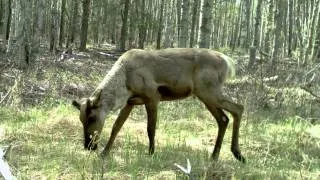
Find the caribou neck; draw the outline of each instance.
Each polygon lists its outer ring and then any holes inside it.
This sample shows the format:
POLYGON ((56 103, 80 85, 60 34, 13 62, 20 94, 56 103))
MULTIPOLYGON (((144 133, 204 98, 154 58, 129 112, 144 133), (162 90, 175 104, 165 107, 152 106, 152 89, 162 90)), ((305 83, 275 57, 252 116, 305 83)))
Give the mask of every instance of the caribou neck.
POLYGON ((124 64, 118 61, 115 65, 106 76, 102 82, 100 84, 96 90, 96 92, 101 91, 100 93, 99 103, 101 106, 101 111, 104 111, 106 115, 111 111, 115 111, 124 107, 127 103, 127 101, 131 95, 127 88, 126 81, 126 75, 125 71, 124 64))

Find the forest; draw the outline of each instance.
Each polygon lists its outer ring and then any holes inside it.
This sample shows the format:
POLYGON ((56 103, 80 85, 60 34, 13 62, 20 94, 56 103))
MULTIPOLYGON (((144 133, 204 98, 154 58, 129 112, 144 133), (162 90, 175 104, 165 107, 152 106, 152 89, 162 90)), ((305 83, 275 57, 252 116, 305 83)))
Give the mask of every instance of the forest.
POLYGON ((320 171, 320 0, 0 0, 0 179, 97 179, 320 179, 320 171), (71 105, 72 100, 90 96, 122 54, 132 49, 153 50, 175 48, 212 49, 225 54, 233 59, 236 71, 235 78, 228 80, 224 85, 223 92, 235 102, 244 106, 240 129, 239 142, 242 154, 247 158, 246 164, 236 161, 230 151, 233 117, 227 113, 230 119, 222 145, 219 160, 215 161, 210 158, 218 132, 218 125, 204 104, 194 96, 183 100, 162 102, 159 104, 157 128, 155 143, 156 147, 154 155, 148 155, 147 113, 143 106, 136 106, 121 130, 115 142, 110 156, 104 159, 99 156, 110 135, 112 127, 118 113, 114 111, 107 116, 97 151, 86 151, 83 147, 83 128, 79 118, 79 111, 71 105))

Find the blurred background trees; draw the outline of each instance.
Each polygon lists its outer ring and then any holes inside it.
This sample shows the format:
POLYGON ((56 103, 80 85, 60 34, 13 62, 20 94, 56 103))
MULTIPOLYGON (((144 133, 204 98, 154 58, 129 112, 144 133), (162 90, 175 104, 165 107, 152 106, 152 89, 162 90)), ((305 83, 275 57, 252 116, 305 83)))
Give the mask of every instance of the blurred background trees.
POLYGON ((251 54, 248 64, 248 69, 254 69, 257 63, 256 56, 262 55, 269 65, 269 72, 275 72, 279 63, 286 57, 293 58, 299 67, 307 66, 313 63, 319 62, 320 24, 319 16, 320 0, 289 0, 205 0, 88 0, 0 0, 0 33, 1 51, 7 59, 14 61, 23 66, 28 66, 40 52, 38 48, 46 48, 53 52, 64 49, 85 51, 88 45, 97 47, 107 44, 115 45, 116 49, 122 51, 133 48, 197 47, 220 49, 240 50, 251 54))

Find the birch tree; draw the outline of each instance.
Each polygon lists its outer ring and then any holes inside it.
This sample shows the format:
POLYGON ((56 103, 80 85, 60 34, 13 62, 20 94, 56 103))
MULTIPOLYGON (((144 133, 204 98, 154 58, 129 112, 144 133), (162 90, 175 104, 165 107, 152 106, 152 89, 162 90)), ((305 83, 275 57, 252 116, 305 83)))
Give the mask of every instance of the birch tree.
POLYGON ((82 0, 82 8, 83 10, 81 24, 80 43, 80 47, 78 48, 82 51, 84 51, 86 48, 87 40, 88 28, 88 24, 90 12, 90 4, 91 0, 82 0))
POLYGON ((202 18, 201 22, 202 21, 200 29, 200 38, 199 47, 202 48, 209 48, 210 44, 210 37, 212 29, 212 14, 213 2, 210 0, 203 0, 202 11, 203 9, 202 18))
POLYGON ((181 32, 179 38, 179 47, 187 47, 188 36, 189 28, 189 0, 183 0, 182 9, 182 17, 180 27, 181 32))
POLYGON ((125 46, 127 37, 127 28, 128 20, 129 6, 130 0, 125 0, 123 14, 121 15, 122 19, 122 25, 121 29, 120 44, 119 49, 120 51, 124 51, 125 50, 125 46))

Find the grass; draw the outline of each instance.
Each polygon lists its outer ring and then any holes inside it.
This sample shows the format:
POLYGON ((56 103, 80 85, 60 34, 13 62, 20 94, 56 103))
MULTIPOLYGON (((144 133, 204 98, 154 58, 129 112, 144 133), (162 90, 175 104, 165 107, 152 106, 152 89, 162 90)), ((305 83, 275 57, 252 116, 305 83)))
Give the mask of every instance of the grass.
MULTIPOLYGON (((13 91, 12 96, 13 102, 9 99, 7 103, 12 106, 0 106, 0 147, 10 145, 12 147, 7 156, 7 160, 13 170, 14 175, 20 179, 188 179, 188 177, 175 167, 174 162, 186 167, 187 157, 190 161, 192 167, 191 176, 196 179, 320 179, 320 125, 319 121, 301 118, 297 115, 310 117, 311 111, 310 99, 296 88, 278 88, 270 89, 264 94, 253 93, 254 89, 250 85, 238 83, 235 87, 229 86, 228 96, 234 97, 246 107, 240 130, 240 147, 243 154, 247 159, 247 164, 242 164, 235 159, 230 151, 232 124, 231 120, 226 133, 218 162, 213 162, 210 158, 215 142, 217 131, 216 122, 202 104, 194 98, 172 102, 161 103, 159 108, 155 155, 148 156, 148 139, 146 129, 146 113, 143 106, 136 107, 132 113, 117 137, 110 156, 102 160, 99 155, 107 141, 117 113, 108 114, 98 152, 89 152, 83 149, 83 141, 82 126, 79 120, 79 112, 70 105, 70 99, 80 96, 90 94, 114 62, 106 59, 81 59, 77 59, 60 62, 55 62, 53 57, 49 56, 40 60, 38 67, 25 74, 21 74, 21 82, 13 91), (68 89, 70 84, 82 85, 86 89, 80 94, 69 94, 68 89), (45 90, 43 95, 34 95, 31 90, 42 86, 45 90), (268 101, 278 95, 280 90, 281 100, 268 101), (21 98, 21 101, 16 101, 15 97, 21 98)), ((1 87, 7 87, 5 83, 0 86, 0 90, 7 93, 1 87)), ((245 78, 240 76, 239 80, 245 78)))
POLYGON ((82 126, 78 119, 78 112, 66 102, 62 102, 55 107, 43 109, 35 108, 20 110, 0 107, 0 115, 2 119, 0 123, 0 139, 1 145, 13 145, 8 157, 9 163, 13 169, 14 174, 20 179, 149 179, 189 179, 175 167, 174 163, 186 166, 186 158, 190 159, 192 170, 192 175, 198 179, 320 179, 320 139, 314 133, 320 132, 320 126, 311 124, 307 121, 297 117, 282 119, 259 120, 252 117, 245 117, 242 123, 240 141, 241 149, 248 161, 245 165, 237 162, 230 151, 232 121, 229 125, 221 152, 219 161, 212 163, 210 157, 217 132, 216 124, 203 105, 193 98, 182 101, 164 103, 160 105, 158 126, 156 136, 156 153, 152 156, 147 155, 148 141, 146 130, 146 114, 143 107, 136 107, 119 134, 113 147, 111 156, 103 160, 99 156, 110 132, 116 113, 109 115, 106 122, 100 147, 98 152, 89 152, 83 149, 82 138, 82 126))

